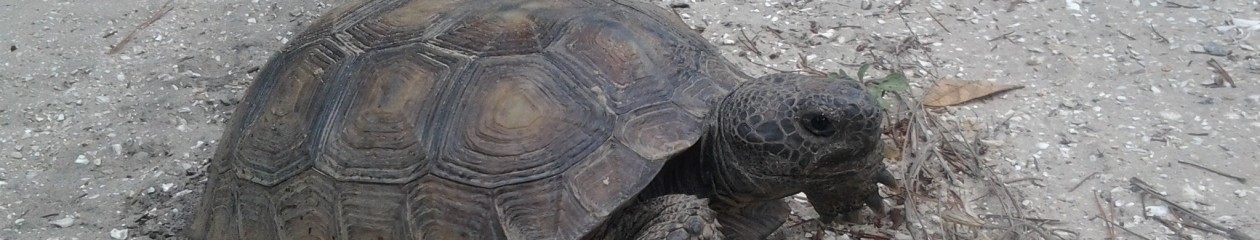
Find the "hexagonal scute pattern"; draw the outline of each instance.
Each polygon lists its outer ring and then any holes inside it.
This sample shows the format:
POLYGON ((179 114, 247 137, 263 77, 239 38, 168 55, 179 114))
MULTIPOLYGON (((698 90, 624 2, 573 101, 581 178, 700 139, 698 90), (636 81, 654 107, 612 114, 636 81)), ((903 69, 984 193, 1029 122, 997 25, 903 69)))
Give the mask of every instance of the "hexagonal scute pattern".
POLYGON ((337 239, 392 238, 411 239, 501 239, 580 238, 648 184, 667 159, 696 143, 711 105, 748 77, 736 72, 706 42, 666 11, 651 5, 577 0, 494 1, 382 0, 355 2, 333 10, 302 33, 263 68, 258 79, 246 95, 211 165, 206 197, 195 222, 193 238, 337 239))

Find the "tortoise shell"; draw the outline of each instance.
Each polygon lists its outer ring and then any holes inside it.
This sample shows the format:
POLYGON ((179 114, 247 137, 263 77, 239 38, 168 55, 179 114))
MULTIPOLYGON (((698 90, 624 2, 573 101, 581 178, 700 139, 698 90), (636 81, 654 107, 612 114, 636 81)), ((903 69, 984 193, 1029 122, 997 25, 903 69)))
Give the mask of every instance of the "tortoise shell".
POLYGON ((665 162, 698 141, 711 106, 747 77, 720 56, 716 49, 666 9, 644 3, 601 0, 501 1, 377 0, 356 2, 332 10, 302 32, 264 66, 233 115, 209 167, 205 196, 192 233, 195 238, 222 239, 418 239, 526 239, 581 238, 647 186, 665 162))

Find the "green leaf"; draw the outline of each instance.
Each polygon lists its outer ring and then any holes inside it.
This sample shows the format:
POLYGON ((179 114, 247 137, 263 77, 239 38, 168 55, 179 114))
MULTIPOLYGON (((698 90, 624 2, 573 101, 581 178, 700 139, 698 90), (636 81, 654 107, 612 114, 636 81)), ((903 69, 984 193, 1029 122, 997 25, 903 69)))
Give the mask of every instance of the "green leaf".
MULTIPOLYGON (((876 84, 867 88, 868 93, 874 97, 875 97, 880 106, 884 109, 889 109, 890 106, 883 97, 889 92, 901 92, 906 91, 909 87, 904 74, 898 71, 890 71, 888 75, 887 75, 876 84)), ((863 76, 869 65, 863 65, 859 70, 859 77, 863 76)))
POLYGON ((857 73, 857 79, 859 83, 864 82, 865 75, 870 66, 869 64, 864 64, 862 65, 861 65, 857 73))
POLYGON ((832 72, 828 73, 827 77, 829 78, 838 79, 851 79, 847 73, 842 70, 837 70, 837 72, 832 72))
POLYGON ((881 107, 883 109, 889 109, 890 105, 886 102, 883 96, 884 91, 881 90, 876 88, 868 88, 867 90, 875 99, 881 107))
POLYGON ((866 89, 870 95, 875 97, 877 98, 881 98, 883 95, 884 91, 881 89, 877 87, 872 87, 866 89))
POLYGON ((883 79, 885 80, 876 86, 883 91, 892 92, 901 92, 906 91, 909 87, 905 75, 898 71, 893 71, 883 79))

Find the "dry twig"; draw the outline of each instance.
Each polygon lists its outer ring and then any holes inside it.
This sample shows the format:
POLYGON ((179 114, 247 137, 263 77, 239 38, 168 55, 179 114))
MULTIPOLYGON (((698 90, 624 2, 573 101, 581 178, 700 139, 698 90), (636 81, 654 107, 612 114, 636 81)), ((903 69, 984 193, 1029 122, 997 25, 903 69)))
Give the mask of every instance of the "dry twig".
POLYGON ((1200 8, 1199 6, 1189 5, 1185 5, 1170 1, 1166 1, 1165 4, 1168 8, 1182 8, 1195 9, 1200 8))
POLYGON ((1157 42, 1166 43, 1171 43, 1168 39, 1158 32, 1158 30, 1152 25, 1148 24, 1148 26, 1151 30, 1154 35, 1155 39, 1157 42))
POLYGON ((1095 192, 1093 199, 1096 207, 1099 212, 1099 216, 1104 222, 1108 223, 1107 228, 1108 239, 1116 239, 1115 228, 1111 215, 1106 209, 1104 209, 1099 198, 1095 192))
POLYGON ((1113 227, 1118 228, 1132 235, 1144 240, 1151 240, 1151 238, 1146 237, 1135 232, 1127 228, 1122 227, 1115 223, 1110 221, 1105 221, 1105 223, 1109 226, 1113 227))
POLYGON ((757 37, 750 38, 746 33, 746 32, 742 27, 740 30, 740 35, 736 41, 739 45, 740 48, 753 53, 759 56, 764 55, 758 48, 756 43, 757 37))
POLYGON ((1163 202, 1168 205, 1171 209, 1184 214, 1191 222, 1185 222, 1186 218, 1183 218, 1183 223, 1189 226, 1193 226, 1190 223, 1206 225, 1208 227, 1219 230, 1219 232, 1211 231, 1206 231, 1227 236, 1231 239, 1240 240, 1251 240, 1255 239, 1236 229, 1223 226, 1212 221, 1164 197, 1150 185, 1136 177, 1131 177, 1130 181, 1132 188, 1136 190, 1140 190, 1144 196, 1150 196, 1163 202))
POLYGON ((1236 176, 1212 169, 1206 167, 1195 163, 1179 160, 1178 163, 1184 164, 1220 175, 1225 177, 1230 178, 1245 184, 1247 179, 1245 178, 1236 176))
POLYGON ((140 25, 135 28, 130 32, 109 50, 107 54, 115 54, 122 50, 124 46, 134 39, 136 33, 139 31, 148 27, 162 17, 172 10, 173 10, 174 6, 172 4, 174 0, 168 0, 157 12, 140 25))
POLYGON ((1098 173, 1099 175, 1099 172, 1094 172, 1092 173, 1083 179, 1071 188, 1070 187, 1069 192, 1073 192, 1074 191, 1084 184, 1087 181, 1097 176, 1098 173))
POLYGON ((947 27, 942 24, 939 20, 932 12, 933 11, 927 10, 929 11, 926 11, 932 20, 945 31, 948 33, 952 33, 947 27))
POLYGON ((1177 224, 1163 218, 1155 217, 1153 218, 1156 220, 1167 228, 1174 232, 1175 235, 1184 239, 1192 239, 1189 234, 1185 233, 1183 228, 1177 226, 1177 224))
POLYGON ((823 77, 828 75, 827 73, 816 69, 811 66, 808 61, 806 56, 802 53, 798 53, 799 60, 798 65, 803 71, 812 75, 817 76, 823 77))
POLYGON ((1137 40, 1136 38, 1126 33, 1121 30, 1117 30, 1118 34, 1119 33, 1126 38, 1130 40, 1137 40))
POLYGON ((1213 68, 1213 72, 1220 76, 1211 84, 1205 84, 1205 86, 1212 87, 1223 87, 1225 82, 1229 84, 1232 89, 1237 87, 1233 79, 1227 71, 1221 66, 1219 62, 1215 61, 1215 59, 1209 59, 1207 62, 1208 65, 1213 68))

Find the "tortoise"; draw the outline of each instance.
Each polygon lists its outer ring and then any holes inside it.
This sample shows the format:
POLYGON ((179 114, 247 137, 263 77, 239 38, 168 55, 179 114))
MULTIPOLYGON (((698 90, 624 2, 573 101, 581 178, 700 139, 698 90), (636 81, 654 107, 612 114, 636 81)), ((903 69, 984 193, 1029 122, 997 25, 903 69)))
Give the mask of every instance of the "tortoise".
POLYGON ((877 184, 895 184, 878 153, 882 110, 855 80, 780 72, 755 78, 740 71, 701 36, 664 8, 631 0, 507 0, 503 1, 365 0, 334 8, 302 31, 264 65, 236 108, 207 169, 207 184, 189 236, 195 239, 749 239, 766 237, 784 222, 789 211, 783 197, 803 192, 827 223, 870 207, 882 211, 877 184))

